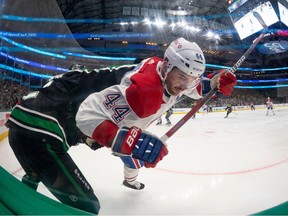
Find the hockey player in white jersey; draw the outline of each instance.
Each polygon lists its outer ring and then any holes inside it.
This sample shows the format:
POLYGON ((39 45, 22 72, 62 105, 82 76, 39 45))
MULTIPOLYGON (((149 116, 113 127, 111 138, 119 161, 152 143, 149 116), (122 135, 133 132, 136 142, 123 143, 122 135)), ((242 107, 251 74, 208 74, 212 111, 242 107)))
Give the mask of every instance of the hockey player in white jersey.
MULTIPOLYGON (((174 105, 178 98, 184 94, 194 99, 198 99, 202 97, 202 91, 201 78, 205 68, 205 60, 202 52, 198 45, 185 40, 184 38, 179 38, 171 43, 164 55, 164 60, 156 57, 149 58, 142 61, 141 64, 123 78, 121 84, 90 95, 80 106, 76 117, 77 125, 84 134, 91 137, 99 143, 107 147, 111 147, 115 154, 116 150, 128 168, 131 167, 129 171, 131 175, 131 179, 125 179, 124 184, 141 189, 145 185, 135 180, 138 173, 138 168, 143 166, 148 167, 155 167, 156 163, 148 163, 142 160, 151 156, 144 152, 145 147, 140 148, 142 157, 133 155, 133 151, 145 142, 146 146, 152 140, 153 146, 156 143, 163 143, 160 139, 144 130, 153 122, 157 120, 164 112, 174 105), (131 140, 131 136, 136 137, 131 140), (128 138, 131 142, 127 142, 128 138)), ((219 91, 225 95, 230 95, 233 90, 236 80, 235 76, 229 72, 216 75, 211 83, 218 86, 219 91)), ((163 155, 163 150, 159 150, 157 154, 163 155)), ((156 149, 147 146, 150 152, 149 148, 156 149)), ((163 145, 162 149, 166 149, 163 145)))
POLYGON ((266 116, 268 116, 270 109, 274 116, 275 114, 273 108, 274 110, 274 108, 272 100, 269 98, 271 97, 267 97, 266 104, 267 111, 266 116))
MULTIPOLYGON (((99 214, 100 206, 99 201, 95 194, 93 189, 70 156, 68 151, 71 146, 77 144, 79 140, 89 138, 101 145, 112 149, 113 154, 118 156, 124 161, 127 172, 125 176, 131 176, 131 179, 125 179, 123 183, 129 186, 141 189, 144 185, 136 181, 139 167, 153 168, 169 153, 165 144, 159 138, 145 130, 151 123, 157 119, 176 102, 179 97, 184 94, 197 100, 202 97, 201 77, 205 69, 205 59, 201 50, 197 44, 188 41, 183 38, 179 38, 172 42, 164 54, 164 59, 153 57, 143 60, 137 67, 133 66, 130 71, 122 78, 120 85, 117 81, 117 70, 112 74, 110 69, 88 72, 79 71, 69 72, 55 78, 43 88, 24 97, 18 105, 14 107, 6 124, 9 129, 9 142, 17 158, 27 175, 28 179, 36 185, 41 181, 54 195, 57 199, 66 204, 95 214, 99 214)), ((211 79, 211 88, 217 87, 219 92, 227 96, 231 94, 237 81, 234 75, 228 71, 216 74, 211 79)))

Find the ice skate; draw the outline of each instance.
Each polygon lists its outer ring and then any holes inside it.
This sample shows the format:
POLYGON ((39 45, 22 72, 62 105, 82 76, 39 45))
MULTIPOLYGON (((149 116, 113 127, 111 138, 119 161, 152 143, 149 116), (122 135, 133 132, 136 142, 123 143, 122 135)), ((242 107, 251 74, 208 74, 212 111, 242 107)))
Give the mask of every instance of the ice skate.
POLYGON ((156 125, 158 125, 162 124, 162 119, 160 117, 157 121, 156 125))
POLYGON ((131 184, 126 180, 124 180, 123 183, 123 185, 129 188, 137 190, 141 190, 144 189, 145 185, 142 183, 137 181, 132 184, 131 184))

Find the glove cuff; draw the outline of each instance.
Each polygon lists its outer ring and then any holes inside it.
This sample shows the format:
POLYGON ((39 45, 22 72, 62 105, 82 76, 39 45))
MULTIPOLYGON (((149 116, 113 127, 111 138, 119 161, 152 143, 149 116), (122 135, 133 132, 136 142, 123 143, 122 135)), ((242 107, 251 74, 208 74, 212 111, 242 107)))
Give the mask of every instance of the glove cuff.
POLYGON ((222 74, 218 72, 215 72, 210 74, 206 77, 210 78, 210 83, 211 89, 216 88, 218 83, 219 76, 222 74))
POLYGON ((118 153, 126 155, 131 155, 132 152, 139 138, 142 131, 140 128, 134 126, 130 128, 129 128, 125 126, 119 129, 113 142, 111 147, 113 152, 117 154, 118 153))

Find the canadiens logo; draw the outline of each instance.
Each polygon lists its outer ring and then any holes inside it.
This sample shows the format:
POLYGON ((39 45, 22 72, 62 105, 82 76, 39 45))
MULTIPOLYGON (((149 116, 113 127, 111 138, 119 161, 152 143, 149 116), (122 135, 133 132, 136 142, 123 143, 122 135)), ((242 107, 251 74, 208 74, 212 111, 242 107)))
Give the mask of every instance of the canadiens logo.
POLYGON ((182 47, 182 44, 180 44, 179 40, 175 40, 174 42, 176 47, 179 49, 183 48, 182 47))

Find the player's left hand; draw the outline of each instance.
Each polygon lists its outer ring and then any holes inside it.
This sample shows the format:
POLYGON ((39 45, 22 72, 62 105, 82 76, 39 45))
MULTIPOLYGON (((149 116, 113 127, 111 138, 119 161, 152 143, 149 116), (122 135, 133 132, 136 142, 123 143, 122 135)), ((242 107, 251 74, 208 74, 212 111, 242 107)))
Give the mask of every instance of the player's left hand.
POLYGON ((215 72, 211 74, 208 75, 208 78, 211 78, 211 88, 217 87, 218 91, 224 95, 226 96, 230 96, 232 93, 236 84, 237 80, 236 81, 236 76, 232 73, 225 69, 219 72, 215 72))
POLYGON ((158 163, 160 161, 168 154, 168 150, 165 144, 157 137, 147 132, 142 132, 136 145, 133 151, 133 156, 141 160, 145 161, 145 167, 148 168, 154 168, 158 163))
POLYGON ((124 126, 119 128, 118 132, 112 143, 111 147, 114 155, 117 156, 121 156, 130 155, 135 158, 144 161, 144 165, 148 168, 156 166, 158 162, 162 160, 168 153, 168 150, 166 146, 159 138, 154 135, 147 132, 143 131, 139 128, 134 126, 130 128, 124 126))

